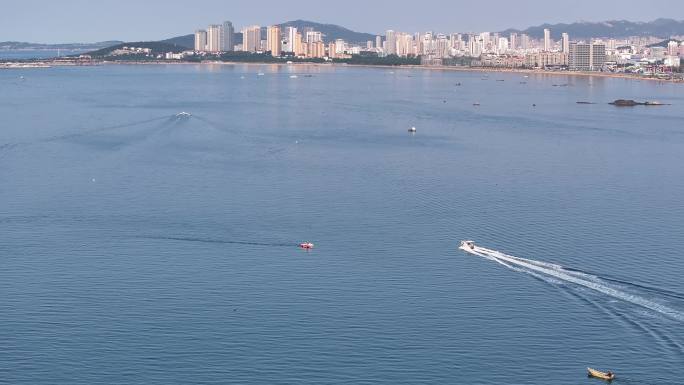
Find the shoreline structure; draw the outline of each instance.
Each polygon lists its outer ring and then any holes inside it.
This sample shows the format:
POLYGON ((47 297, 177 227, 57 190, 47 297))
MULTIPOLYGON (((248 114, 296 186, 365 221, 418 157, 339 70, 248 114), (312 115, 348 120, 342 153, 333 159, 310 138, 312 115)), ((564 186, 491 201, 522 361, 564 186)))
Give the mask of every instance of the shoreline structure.
POLYGON ((329 63, 311 63, 307 62, 287 63, 271 63, 216 61, 193 62, 181 61, 108 61, 93 63, 59 62, 47 60, 39 63, 16 63, 10 62, 0 63, 0 69, 22 69, 64 67, 76 67, 106 65, 228 65, 295 67, 357 67, 400 70, 404 69, 417 70, 428 70, 485 73, 500 73, 536 75, 612 78, 620 79, 654 81, 664 83, 679 83, 684 84, 684 78, 662 78, 642 76, 636 74, 614 73, 587 71, 553 71, 538 69, 483 67, 452 66, 436 65, 400 65, 396 66, 388 65, 364 64, 329 63))

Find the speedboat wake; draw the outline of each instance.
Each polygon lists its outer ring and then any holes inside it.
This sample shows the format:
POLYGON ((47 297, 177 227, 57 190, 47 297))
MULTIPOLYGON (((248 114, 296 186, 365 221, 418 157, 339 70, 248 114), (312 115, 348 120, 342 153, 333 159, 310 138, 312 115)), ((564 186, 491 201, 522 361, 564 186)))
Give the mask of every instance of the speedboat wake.
POLYGON ((557 264, 516 257, 497 251, 475 245, 473 241, 462 241, 459 248, 468 253, 496 262, 513 270, 530 274, 540 278, 547 277, 562 282, 574 284, 631 304, 639 306, 678 321, 684 321, 684 312, 675 308, 638 294, 631 293, 626 289, 626 285, 617 284, 614 280, 607 279, 579 270, 569 269, 557 264))

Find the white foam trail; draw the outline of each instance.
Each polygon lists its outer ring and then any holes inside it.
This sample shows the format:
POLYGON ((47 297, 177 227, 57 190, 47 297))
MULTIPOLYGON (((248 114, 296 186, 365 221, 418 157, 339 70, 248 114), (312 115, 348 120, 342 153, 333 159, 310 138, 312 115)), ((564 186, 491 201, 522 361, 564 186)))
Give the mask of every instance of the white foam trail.
POLYGON ((631 303, 656 312, 678 321, 684 321, 684 312, 676 310, 672 308, 655 302, 639 296, 627 293, 618 289, 603 281, 598 277, 579 272, 565 270, 561 265, 526 259, 512 256, 493 250, 477 246, 473 249, 461 248, 466 252, 495 261, 516 271, 522 271, 532 274, 533 272, 557 278, 563 281, 582 286, 607 295, 614 298, 631 303))

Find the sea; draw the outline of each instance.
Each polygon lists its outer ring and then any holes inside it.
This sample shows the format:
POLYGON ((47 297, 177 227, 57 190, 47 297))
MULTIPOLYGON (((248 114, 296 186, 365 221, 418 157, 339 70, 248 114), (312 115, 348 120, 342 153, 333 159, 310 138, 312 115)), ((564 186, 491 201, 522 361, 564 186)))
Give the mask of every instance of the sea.
POLYGON ((319 65, 107 65, 90 67, 0 70, 0 384, 601 384, 587 377, 587 367, 616 372, 618 384, 683 384, 684 372, 684 85, 614 78, 319 65), (616 99, 660 101, 662 106, 616 107, 608 103, 616 99), (459 251, 461 240, 474 240, 478 253, 459 251), (302 241, 316 244, 312 251, 299 248, 302 241))
POLYGON ((86 52, 88 50, 74 49, 65 50, 49 49, 36 49, 14 50, 6 50, 0 49, 0 60, 16 60, 39 59, 45 59, 54 58, 62 56, 81 54, 86 52))

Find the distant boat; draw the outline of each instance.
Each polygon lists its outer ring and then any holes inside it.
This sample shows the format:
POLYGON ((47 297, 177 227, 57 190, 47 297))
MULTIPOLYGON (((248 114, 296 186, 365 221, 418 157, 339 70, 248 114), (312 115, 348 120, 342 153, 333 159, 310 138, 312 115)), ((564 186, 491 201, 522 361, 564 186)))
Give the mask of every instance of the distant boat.
POLYGON ((176 118, 179 119, 187 119, 191 117, 193 115, 184 111, 177 114, 176 113, 176 118))
POLYGON ((300 248, 307 250, 313 249, 314 248, 314 244, 309 242, 304 242, 299 245, 300 248))
POLYGON ((602 372, 591 368, 587 368, 588 372, 588 376, 591 377, 609 381, 609 382, 615 379, 615 374, 609 371, 607 372, 602 372))
POLYGON ((417 131, 416 127, 412 127, 408 129, 409 132, 414 133, 417 131))
POLYGON ((291 79, 295 79, 299 77, 296 75, 291 75, 290 77, 291 79))
POLYGON ((264 76, 266 74, 262 72, 260 72, 256 75, 260 76, 264 76))
POLYGON ((474 103, 473 102, 473 106, 480 106, 480 103, 478 102, 474 103))

